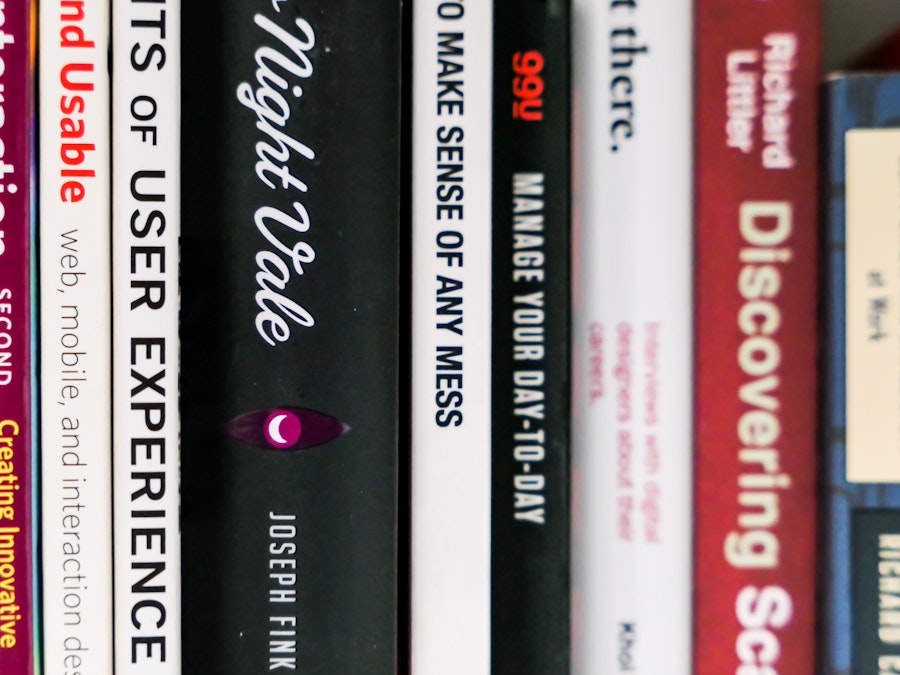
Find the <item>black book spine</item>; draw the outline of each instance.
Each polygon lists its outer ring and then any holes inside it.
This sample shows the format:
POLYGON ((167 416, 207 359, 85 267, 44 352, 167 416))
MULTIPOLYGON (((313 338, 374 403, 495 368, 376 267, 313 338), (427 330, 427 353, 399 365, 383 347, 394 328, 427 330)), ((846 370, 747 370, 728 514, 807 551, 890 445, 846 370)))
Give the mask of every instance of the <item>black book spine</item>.
POLYGON ((492 537, 492 674, 567 673, 569 664, 569 541, 570 337, 570 77, 569 4, 564 0, 496 0, 494 17, 493 232, 492 427, 493 468, 492 537))
POLYGON ((350 675, 397 672, 398 369, 401 5, 397 0, 226 0, 212 4, 183 1, 183 174, 181 367, 182 445, 183 658, 185 674, 241 675, 285 671, 350 675))

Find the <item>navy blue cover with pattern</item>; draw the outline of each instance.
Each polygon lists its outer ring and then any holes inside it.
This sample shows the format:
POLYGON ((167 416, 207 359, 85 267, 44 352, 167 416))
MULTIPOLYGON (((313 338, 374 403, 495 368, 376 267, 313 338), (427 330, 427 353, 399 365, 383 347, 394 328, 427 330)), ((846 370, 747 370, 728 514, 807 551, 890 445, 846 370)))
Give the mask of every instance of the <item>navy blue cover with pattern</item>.
POLYGON ((845 133, 852 128, 900 127, 900 74, 856 74, 833 75, 827 82, 824 97, 827 119, 825 127, 825 158, 828 170, 823 183, 825 242, 825 315, 823 440, 825 445, 824 552, 821 617, 821 665, 817 670, 825 675, 844 675, 872 672, 865 662, 878 658, 874 649, 860 648, 868 638, 860 629, 864 616, 877 615, 878 607, 862 607, 861 596, 877 602, 877 574, 855 569, 851 558, 859 562, 866 530, 874 520, 900 520, 900 484, 847 483, 845 467, 846 458, 845 245, 845 133), (870 580, 873 592, 863 588, 870 580))

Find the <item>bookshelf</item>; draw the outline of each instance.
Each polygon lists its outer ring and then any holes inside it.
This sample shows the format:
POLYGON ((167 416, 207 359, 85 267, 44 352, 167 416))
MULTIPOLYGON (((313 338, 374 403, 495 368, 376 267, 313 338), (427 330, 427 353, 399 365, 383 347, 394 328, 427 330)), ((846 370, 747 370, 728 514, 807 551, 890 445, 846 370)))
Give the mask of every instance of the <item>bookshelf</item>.
POLYGON ((825 72, 843 67, 851 60, 865 50, 875 44, 900 24, 900 8, 895 0, 825 0, 823 14, 823 67, 825 72))

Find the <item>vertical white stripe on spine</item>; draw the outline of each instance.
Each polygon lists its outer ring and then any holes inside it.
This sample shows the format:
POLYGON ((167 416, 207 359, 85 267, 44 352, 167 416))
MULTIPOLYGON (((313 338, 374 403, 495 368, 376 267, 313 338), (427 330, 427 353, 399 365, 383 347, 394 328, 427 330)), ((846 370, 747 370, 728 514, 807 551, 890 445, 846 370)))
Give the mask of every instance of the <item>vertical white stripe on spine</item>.
POLYGON ((573 352, 573 466, 574 494, 573 562, 574 674, 601 675, 623 672, 686 675, 690 672, 691 598, 692 253, 691 42, 692 4, 687 0, 651 5, 644 0, 574 0, 573 17, 575 112, 575 256, 573 352))
POLYGON ((488 675, 490 671, 490 540, 491 512, 490 376, 491 332, 491 198, 492 2, 464 3, 451 0, 425 0, 415 3, 413 39, 413 309, 412 550, 412 671, 414 675, 488 675), (459 32, 464 55, 451 57, 465 69, 446 79, 463 80, 464 106, 438 105, 458 97, 450 92, 439 98, 439 34, 459 32), (440 274, 462 282, 463 312, 462 335, 437 327, 436 296, 440 274), (463 197, 461 219, 446 212, 438 219, 437 178, 440 164, 463 163, 463 197), (463 347, 461 387, 436 383, 437 349, 442 346, 463 347), (460 426, 439 426, 436 417, 441 410, 435 400, 439 390, 462 392, 460 426), (438 254, 438 236, 441 231, 462 233, 461 266, 438 254), (438 155, 440 128, 460 128, 465 137, 449 144, 462 146, 462 156, 438 155))

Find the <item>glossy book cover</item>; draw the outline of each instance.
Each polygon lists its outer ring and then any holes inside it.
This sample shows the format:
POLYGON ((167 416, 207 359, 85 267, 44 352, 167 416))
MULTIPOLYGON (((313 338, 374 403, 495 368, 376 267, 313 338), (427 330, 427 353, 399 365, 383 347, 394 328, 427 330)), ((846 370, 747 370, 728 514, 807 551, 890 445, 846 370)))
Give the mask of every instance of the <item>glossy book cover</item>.
POLYGON ((183 47, 181 332, 183 651, 184 672, 244 675, 282 669, 313 673, 394 673, 397 667, 398 371, 400 168, 400 3, 386 0, 363 3, 315 0, 275 2, 230 0, 211 8, 198 2, 182 2, 183 47))

